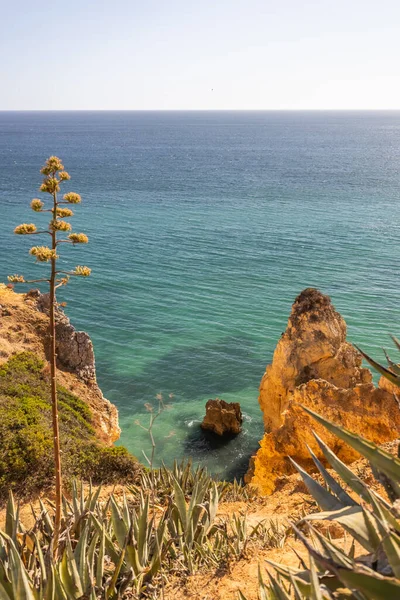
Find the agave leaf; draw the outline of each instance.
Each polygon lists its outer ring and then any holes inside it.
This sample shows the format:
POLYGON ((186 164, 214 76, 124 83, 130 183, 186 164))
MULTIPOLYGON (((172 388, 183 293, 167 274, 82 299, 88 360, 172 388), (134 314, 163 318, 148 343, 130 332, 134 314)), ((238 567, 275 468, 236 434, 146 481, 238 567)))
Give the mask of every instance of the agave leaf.
MULTIPOLYGON (((309 597, 311 588, 310 583, 310 569, 306 569, 302 570, 276 563, 270 560, 265 561, 272 566, 279 574, 288 580, 295 581, 300 591, 305 597, 309 597)), ((320 585, 321 583, 328 589, 334 592, 340 587, 342 587, 341 581, 334 575, 327 573, 319 576, 320 585)))
POLYGON ((371 499, 370 501, 377 515, 382 519, 388 523, 395 531, 400 531, 400 520, 396 518, 391 509, 382 499, 375 491, 371 490, 371 499))
POLYGON ((209 515, 210 525, 213 524, 214 520, 215 520, 218 509, 219 501, 219 496, 218 489, 214 481, 212 487, 210 491, 210 495, 209 510, 208 509, 209 515))
POLYGON ((6 600, 14 600, 14 598, 11 583, 5 580, 0 579, 0 598, 6 600))
POLYGON ((96 585, 98 589, 102 589, 103 585, 104 566, 105 546, 105 539, 106 537, 104 524, 101 529, 100 538, 100 542, 97 559, 96 572, 96 585))
POLYGON ((33 592, 33 588, 29 581, 28 575, 15 545, 11 537, 0 531, 0 536, 6 541, 9 551, 9 566, 11 573, 11 580, 12 588, 15 600, 36 600, 33 592))
POLYGON ((291 600, 290 596, 284 588, 280 581, 276 580, 274 576, 269 572, 270 573, 268 573, 272 589, 274 593, 277 600, 291 600))
POLYGON ((320 587, 315 563, 314 558, 310 555, 310 572, 311 592, 311 596, 312 600, 323 600, 323 598, 320 587))
MULTIPOLYGON (((164 521, 159 524, 158 529, 156 533, 156 538, 155 543, 156 547, 151 560, 150 566, 148 570, 144 576, 144 581, 148 581, 160 570, 163 557, 168 550, 169 546, 164 549, 164 536, 166 524, 164 521)), ((172 540, 169 540, 169 544, 172 544, 172 540)))
POLYGON ((400 342, 394 335, 390 335, 391 338, 398 349, 400 350, 400 342))
POLYGON ((187 529, 187 510, 185 498, 181 487, 175 477, 173 483, 174 494, 175 500, 175 504, 177 508, 179 517, 182 524, 183 530, 186 531, 187 529))
POLYGON ((83 591, 78 571, 72 549, 70 540, 68 535, 66 542, 66 546, 61 561, 59 574, 61 582, 69 598, 76 599, 83 595, 83 591))
POLYGON ((328 472, 309 446, 307 447, 314 462, 324 479, 326 483, 329 487, 342 503, 346 506, 350 506, 357 505, 357 503, 328 472))
POLYGON ((317 502, 324 510, 329 511, 337 510, 345 507, 345 505, 311 477, 305 470, 292 459, 289 457, 291 462, 300 474, 308 490, 317 502))
POLYGON ((260 565, 258 565, 258 584, 259 594, 260 600, 268 600, 268 598, 265 584, 263 578, 260 565))
POLYGON ((79 520, 80 516, 79 503, 78 492, 75 478, 72 483, 72 502, 74 514, 74 519, 76 524, 79 520))
POLYGON ((128 528, 121 514, 118 506, 113 495, 111 495, 110 498, 111 513, 111 517, 113 528, 114 533, 119 545, 121 548, 124 546, 127 534, 128 534, 128 528))
POLYGON ((39 503, 41 511, 41 516, 43 520, 45 525, 45 529, 47 534, 52 537, 53 535, 53 531, 54 529, 53 524, 49 516, 48 511, 44 505, 41 498, 39 498, 39 503))
POLYGON ((126 545, 124 545, 118 562, 115 566, 114 572, 111 581, 109 585, 105 591, 105 596, 106 600, 109 600, 114 594, 117 581, 124 561, 126 545))
MULTIPOLYGON (((335 575, 348 587, 352 590, 355 597, 359 598, 364 597, 368 600, 394 600, 400 597, 400 582, 392 578, 384 577, 369 569, 363 568, 355 569, 354 565, 351 561, 348 567, 338 564, 330 555, 329 558, 322 555, 311 545, 306 537, 293 525, 294 530, 307 549, 310 555, 324 567, 335 575)), ((323 536, 319 536, 322 542, 323 536)))
POLYGON ((338 567, 337 575, 345 585, 351 589, 359 590, 368 600, 398 600, 400 597, 400 582, 392 578, 385 577, 371 570, 349 570, 338 567))
MULTIPOLYGON (((370 502, 370 491, 366 485, 356 474, 352 472, 350 468, 342 462, 313 430, 313 434, 326 459, 335 471, 348 486, 364 500, 370 502)), ((389 509, 390 506, 387 502, 382 499, 382 500, 389 509)))
POLYGON ((125 491, 123 493, 122 516, 126 524, 128 529, 129 529, 131 524, 131 520, 128 506, 125 491))
POLYGON ((294 595, 295 600, 303 600, 304 597, 301 592, 298 584, 293 576, 290 576, 290 581, 294 595))
POLYGON ((89 512, 93 512, 97 503, 102 489, 100 485, 96 490, 94 494, 92 494, 91 480, 90 482, 90 492, 88 495, 85 506, 85 511, 89 512))
POLYGON ((82 576, 81 566, 85 564, 86 557, 87 551, 88 528, 88 523, 86 522, 83 527, 80 534, 79 539, 74 551, 74 555, 76 563, 79 567, 79 571, 82 576))
POLYGON ((32 534, 36 548, 38 561, 39 563, 41 575, 41 581, 43 586, 45 586, 47 581, 47 574, 42 549, 38 539, 34 531, 33 530, 32 534))
POLYGON ((67 593, 62 583, 60 574, 57 569, 53 569, 54 575, 54 588, 55 596, 56 600, 70 600, 75 597, 73 596, 67 596, 67 593))
POLYGON ((378 502, 374 500, 373 507, 375 511, 375 521, 380 533, 382 537, 382 546, 395 576, 400 579, 400 538, 391 531, 389 525, 386 521, 382 510, 378 502))
POLYGON ((394 374, 399 375, 400 375, 400 366, 392 361, 389 356, 385 349, 384 348, 382 349, 384 353, 389 366, 389 368, 394 374))
POLYGON ((400 378, 395 374, 391 371, 381 365, 365 353, 359 347, 355 345, 356 348, 367 362, 376 370, 387 379, 396 386, 400 386, 400 378))
POLYGON ((400 460, 394 457, 380 448, 376 444, 372 443, 340 426, 334 424, 303 405, 302 408, 311 416, 326 428, 348 444, 366 458, 380 471, 386 474, 390 480, 398 496, 400 496, 400 487, 398 483, 400 480, 400 460))
POLYGON ((137 537, 138 555, 139 561, 143 568, 146 562, 148 553, 147 541, 148 539, 148 522, 149 500, 148 494, 146 498, 142 503, 141 508, 138 520, 138 532, 137 537))
POLYGON ((237 592, 238 596, 238 600, 247 600, 243 593, 239 590, 237 592))
POLYGON ((313 513, 308 515, 303 519, 308 521, 315 520, 321 520, 334 521, 340 524, 365 548, 370 552, 376 551, 381 541, 375 531, 375 538, 371 541, 371 532, 365 520, 363 508, 359 506, 353 506, 333 511, 328 511, 317 513, 313 513))
POLYGON ((17 516, 18 512, 16 508, 13 495, 10 489, 6 509, 6 514, 5 533, 12 539, 15 544, 16 542, 16 536, 18 525, 18 520, 17 516))
MULTIPOLYGON (((0 557, 0 590, 2 593, 4 589, 4 597, 6 599, 10 598, 10 600, 14 600, 13 597, 13 593, 11 581, 9 580, 9 576, 2 559, 0 557)), ((1 594, 0 598, 3 598, 1 594)), ((1 537, 0 542, 2 542, 1 537)))
POLYGON ((111 539, 106 533, 105 526, 100 524, 96 517, 92 514, 92 519, 96 529, 100 536, 102 536, 104 530, 105 545, 107 552, 110 556, 111 559, 114 564, 118 563, 120 556, 121 555, 117 552, 111 539))

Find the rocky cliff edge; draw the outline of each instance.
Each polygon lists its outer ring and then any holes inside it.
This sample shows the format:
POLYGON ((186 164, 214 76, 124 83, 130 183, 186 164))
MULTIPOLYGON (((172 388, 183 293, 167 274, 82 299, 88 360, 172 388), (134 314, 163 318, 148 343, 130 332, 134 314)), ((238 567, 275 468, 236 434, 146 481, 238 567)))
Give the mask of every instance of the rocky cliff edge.
MULTIPOLYGON (((120 437, 117 408, 104 397, 97 383, 93 347, 90 337, 84 332, 77 332, 65 314, 58 308, 56 321, 58 382, 87 403, 91 410, 95 427, 101 440, 110 445, 120 437)), ((18 294, 4 285, 0 285, 0 365, 15 353, 29 350, 35 353, 39 358, 46 359, 48 355, 49 344, 48 329, 48 297, 36 290, 23 294, 18 294)))

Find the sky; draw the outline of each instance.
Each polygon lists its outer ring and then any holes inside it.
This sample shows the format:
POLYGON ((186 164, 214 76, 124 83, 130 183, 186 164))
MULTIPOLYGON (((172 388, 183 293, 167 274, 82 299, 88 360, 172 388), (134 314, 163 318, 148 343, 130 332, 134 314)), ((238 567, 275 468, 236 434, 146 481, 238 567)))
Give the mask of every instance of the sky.
POLYGON ((201 110, 372 109, 400 109, 400 0, 130 0, 50 0, 0 0, 0 110, 201 110))

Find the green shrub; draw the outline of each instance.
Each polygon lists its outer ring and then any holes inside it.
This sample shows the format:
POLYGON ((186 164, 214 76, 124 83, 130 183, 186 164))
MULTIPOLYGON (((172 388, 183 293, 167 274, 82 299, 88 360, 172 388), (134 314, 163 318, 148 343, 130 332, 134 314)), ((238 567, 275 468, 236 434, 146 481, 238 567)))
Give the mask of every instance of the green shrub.
MULTIPOLYGON (((0 502, 4 502, 10 488, 20 497, 27 498, 51 486, 54 480, 54 470, 50 395, 48 381, 43 371, 44 363, 31 352, 24 352, 11 357, 8 362, 1 366, 0 375, 0 502)), ((137 474, 138 462, 122 447, 108 447, 97 442, 90 410, 86 403, 60 386, 58 390, 59 402, 60 431, 64 477, 67 483, 74 477, 92 478, 96 483, 133 482, 137 474)))

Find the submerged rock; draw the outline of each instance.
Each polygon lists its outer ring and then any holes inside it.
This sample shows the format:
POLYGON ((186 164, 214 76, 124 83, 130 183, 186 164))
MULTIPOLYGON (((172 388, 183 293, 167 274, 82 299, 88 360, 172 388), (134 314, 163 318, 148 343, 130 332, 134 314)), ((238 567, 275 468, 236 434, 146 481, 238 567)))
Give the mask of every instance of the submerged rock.
POLYGON ((206 414, 201 425, 202 429, 211 431, 220 436, 229 435, 236 435, 240 433, 243 420, 240 405, 239 403, 227 403, 226 401, 217 398, 208 400, 206 404, 206 414))
POLYGON ((295 300, 286 330, 279 341, 273 356, 272 364, 268 365, 260 386, 259 402, 264 418, 265 434, 260 443, 260 448, 252 460, 246 480, 258 485, 267 494, 274 490, 276 477, 293 472, 288 455, 305 467, 313 467, 306 445, 307 443, 322 461, 323 456, 312 434, 312 429, 325 440, 344 462, 350 463, 359 456, 351 448, 330 434, 307 415, 299 405, 303 404, 323 416, 376 443, 383 443, 397 438, 400 431, 400 412, 397 401, 391 390, 377 388, 373 385, 371 372, 361 366, 362 358, 356 349, 346 341, 346 324, 343 318, 334 308, 329 297, 310 287, 303 291, 295 300))

